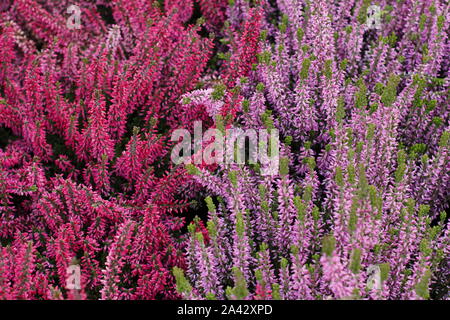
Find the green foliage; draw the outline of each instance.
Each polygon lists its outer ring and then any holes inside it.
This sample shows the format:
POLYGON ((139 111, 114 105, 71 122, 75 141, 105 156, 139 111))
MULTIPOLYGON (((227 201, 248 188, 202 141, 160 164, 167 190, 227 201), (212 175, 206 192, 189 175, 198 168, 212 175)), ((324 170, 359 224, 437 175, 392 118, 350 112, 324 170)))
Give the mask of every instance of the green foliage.
POLYGON ((237 188, 238 186, 237 176, 237 172, 233 170, 228 173, 228 177, 230 181, 234 188, 237 188))
POLYGON ((193 164, 187 164, 186 167, 187 172, 191 175, 201 175, 201 171, 193 164))
POLYGON ((261 115, 261 119, 265 127, 270 130, 275 128, 274 123, 272 118, 272 114, 271 110, 267 110, 261 115))
POLYGON ((296 196, 295 198, 294 196, 294 204, 297 210, 297 213, 299 221, 304 221, 304 218, 306 214, 306 206, 303 202, 300 196, 296 196))
POLYGON ((339 187, 343 187, 344 185, 344 179, 342 169, 340 167, 336 167, 335 177, 335 181, 336 183, 339 187))
POLYGON ((217 227, 214 221, 208 220, 207 225, 208 234, 209 234, 211 238, 216 238, 217 236, 217 227))
POLYGON ((214 100, 221 100, 224 96, 227 88, 226 87, 224 84, 218 84, 214 86, 214 90, 211 95, 214 100))
POLYGON ((307 203, 311 201, 312 200, 313 188, 311 185, 307 185, 304 190, 302 198, 305 203, 307 203))
POLYGON ((289 174, 289 158, 282 157, 284 158, 280 158, 280 160, 279 171, 281 176, 285 176, 289 174))
POLYGON ((361 81, 359 85, 359 89, 355 94, 355 107, 359 109, 363 109, 368 104, 367 99, 367 88, 365 84, 361 81))
POLYGON ((358 219, 357 213, 358 205, 358 200, 355 198, 353 198, 351 207, 350 211, 350 215, 349 220, 348 227, 351 232, 353 232, 356 230, 358 219))
POLYGON ((327 79, 331 79, 332 77, 332 60, 326 60, 324 66, 324 73, 327 79))
POLYGON ((448 146, 449 145, 450 137, 450 131, 444 131, 441 136, 439 143, 439 147, 443 148, 448 146))
POLYGON ((390 264, 388 263, 383 263, 379 265, 380 269, 380 277, 382 282, 386 281, 388 279, 390 270, 390 264))
POLYGON ((336 119, 338 123, 341 123, 342 121, 345 117, 345 110, 343 97, 339 97, 338 99, 336 113, 336 119))
POLYGON ((381 98, 381 102, 386 106, 390 106, 396 101, 397 95, 397 87, 400 81, 400 78, 396 75, 391 75, 389 78, 387 86, 384 89, 381 98))
POLYGON ((239 300, 244 300, 249 294, 249 292, 247 288, 247 284, 245 280, 244 276, 241 270, 240 271, 237 267, 233 267, 233 272, 235 281, 235 285, 233 289, 229 287, 226 289, 226 294, 230 299, 234 297, 239 300))
POLYGON ((245 229, 244 218, 242 212, 238 212, 236 216, 236 231, 239 238, 243 238, 245 234, 245 229))
POLYGON ((297 34, 297 39, 299 43, 299 45, 302 41, 304 36, 304 30, 302 28, 298 28, 297 31, 296 36, 297 34))
POLYGON ((206 205, 207 203, 208 211, 212 213, 216 212, 216 207, 211 197, 209 196, 208 195, 205 199, 206 205))
POLYGON ((265 88, 264 89, 264 84, 260 82, 260 83, 257 84, 256 89, 257 91, 262 92, 263 92, 265 88))
POLYGON ((445 16, 441 15, 437 17, 437 23, 438 31, 441 32, 444 26, 445 22, 445 16))
POLYGON ((303 81, 304 80, 308 78, 309 70, 309 69, 311 65, 311 60, 308 58, 304 58, 302 62, 302 65, 300 73, 300 77, 303 81))
POLYGON ((248 113, 249 111, 249 104, 250 106, 249 100, 245 99, 242 102, 242 104, 243 112, 248 113))
POLYGON ((362 24, 366 23, 367 17, 367 10, 371 3, 371 0, 363 0, 363 4, 362 4, 358 13, 357 19, 360 24, 362 24))
POLYGON ((425 273, 418 283, 417 283, 415 287, 415 291, 419 297, 423 298, 424 299, 429 299, 430 296, 429 291, 429 284, 431 276, 431 273, 429 269, 428 268, 425 272, 425 273))
POLYGON ((272 299, 275 300, 281 300, 280 291, 280 285, 276 283, 274 284, 272 284, 272 299))
POLYGON ((397 183, 401 182, 406 171, 406 155, 404 150, 400 150, 398 153, 397 160, 397 168, 395 174, 395 180, 397 183))

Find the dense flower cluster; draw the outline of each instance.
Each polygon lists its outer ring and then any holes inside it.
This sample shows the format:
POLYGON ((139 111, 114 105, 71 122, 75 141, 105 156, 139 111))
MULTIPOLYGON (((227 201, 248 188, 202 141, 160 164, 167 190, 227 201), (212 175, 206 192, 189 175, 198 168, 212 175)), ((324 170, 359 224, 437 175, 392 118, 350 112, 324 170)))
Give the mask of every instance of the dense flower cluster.
POLYGON ((7 0, 0 3, 0 299, 450 299, 450 237, 447 213, 449 208, 450 186, 449 6, 442 0, 399 1, 331 0, 60 0, 7 0), (279 173, 265 176, 259 163, 175 165, 170 160, 172 132, 180 128, 192 130, 195 121, 201 121, 205 129, 278 129, 281 137, 280 150, 269 150, 279 155, 279 173), (68 286, 70 266, 80 266, 80 287, 68 286))
POLYGON ((73 298, 75 293, 66 289, 66 269, 73 263, 81 266, 81 291, 76 293, 79 297, 108 299, 177 298, 171 271, 174 266, 184 267, 184 260, 179 239, 172 237, 183 227, 183 219, 173 214, 186 210, 187 199, 181 192, 188 181, 184 168, 176 168, 166 161, 170 148, 170 132, 175 128, 189 125, 192 120, 206 113, 201 109, 187 110, 179 101, 182 93, 194 89, 209 59, 213 45, 211 40, 199 34, 202 25, 184 23, 193 15, 185 1, 166 1, 164 10, 157 2, 135 0, 103 2, 82 1, 77 3, 81 9, 81 27, 72 29, 65 26, 71 1, 47 1, 21 0, 5 4, 0 15, 0 135, 0 237, 2 245, 0 257, 0 298, 73 298))

